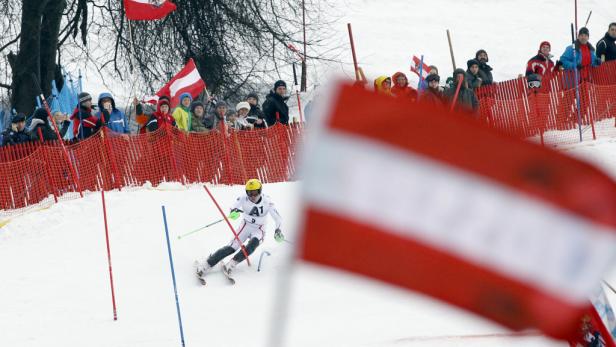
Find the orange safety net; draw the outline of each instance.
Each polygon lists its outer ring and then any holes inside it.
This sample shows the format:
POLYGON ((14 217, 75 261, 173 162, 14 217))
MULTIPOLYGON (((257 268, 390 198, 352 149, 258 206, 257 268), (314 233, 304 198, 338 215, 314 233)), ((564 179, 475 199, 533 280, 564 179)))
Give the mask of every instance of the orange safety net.
POLYGON ((33 142, 0 148, 0 218, 13 216, 29 210, 48 206, 60 200, 73 199, 88 191, 97 191, 102 187, 106 190, 140 186, 148 182, 155 185, 165 182, 228 184, 243 184, 250 178, 258 178, 265 183, 281 182, 293 179, 295 171, 294 162, 296 144, 303 139, 303 128, 296 123, 289 126, 278 125, 262 130, 201 133, 187 133, 171 127, 162 128, 152 133, 133 135, 117 134, 105 128, 86 140, 66 146, 66 153, 56 140, 43 144, 33 142))
POLYGON ((595 139, 599 136, 616 136, 616 123, 610 120, 616 114, 616 62, 607 62, 598 67, 584 70, 578 72, 578 87, 580 101, 578 106, 574 71, 558 72, 543 80, 541 88, 529 89, 525 77, 482 87, 476 90, 480 103, 480 118, 496 129, 521 138, 531 138, 541 142, 553 144, 572 143, 580 141, 580 127, 582 132, 582 140, 595 139))

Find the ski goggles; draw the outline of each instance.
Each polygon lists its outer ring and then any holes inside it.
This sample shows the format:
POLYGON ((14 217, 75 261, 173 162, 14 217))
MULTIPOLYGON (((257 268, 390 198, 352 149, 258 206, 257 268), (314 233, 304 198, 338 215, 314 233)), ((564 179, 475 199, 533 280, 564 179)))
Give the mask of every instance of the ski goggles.
POLYGON ((528 82, 529 89, 530 88, 540 88, 541 86, 541 82, 539 81, 532 81, 528 82))
POLYGON ((250 191, 246 191, 246 194, 250 197, 256 197, 260 195, 260 191, 258 190, 254 190, 250 191))

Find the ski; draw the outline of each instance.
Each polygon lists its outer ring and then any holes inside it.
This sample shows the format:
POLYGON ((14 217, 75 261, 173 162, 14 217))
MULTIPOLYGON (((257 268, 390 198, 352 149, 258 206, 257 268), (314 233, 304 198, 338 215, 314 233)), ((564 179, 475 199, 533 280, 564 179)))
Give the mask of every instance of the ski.
POLYGON ((200 271, 199 270, 199 262, 197 261, 194 262, 195 274, 200 284, 204 286, 206 285, 205 275, 206 274, 200 271))
POLYGON ((224 275, 229 281, 231 285, 233 285, 235 284, 235 280, 231 275, 224 264, 223 263, 222 270, 223 271, 221 271, 224 275))

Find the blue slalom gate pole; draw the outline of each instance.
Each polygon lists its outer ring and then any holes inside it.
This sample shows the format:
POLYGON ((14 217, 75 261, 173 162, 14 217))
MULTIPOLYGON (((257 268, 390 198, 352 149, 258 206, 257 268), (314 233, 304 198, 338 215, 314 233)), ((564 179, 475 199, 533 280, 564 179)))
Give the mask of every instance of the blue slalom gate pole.
POLYGON ((418 99, 421 93, 421 86, 423 79, 423 65, 424 57, 425 56, 421 55, 419 73, 419 81, 417 90, 418 94, 418 99))
POLYGON ((162 211, 164 223, 167 244, 171 270, 173 283, 175 299, 179 325, 181 341, 182 346, 185 347, 185 342, 182 323, 180 307, 178 297, 176 281, 173 261, 171 248, 166 215, 165 206, 162 206, 162 211))
POLYGON ((577 113, 578 125, 580 141, 581 142, 583 141, 582 128, 581 109, 581 105, 579 89, 579 84, 577 64, 577 54, 575 44, 576 40, 575 39, 574 27, 572 22, 571 29, 573 45, 574 72, 575 78, 574 76, 575 89, 576 93, 577 113))

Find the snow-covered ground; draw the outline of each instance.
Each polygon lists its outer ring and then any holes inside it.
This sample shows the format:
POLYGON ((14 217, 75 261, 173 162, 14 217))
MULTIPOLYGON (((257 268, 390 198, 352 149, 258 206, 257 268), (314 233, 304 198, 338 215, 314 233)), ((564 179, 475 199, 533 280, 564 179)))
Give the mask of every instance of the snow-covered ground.
MULTIPOLYGON (((230 286, 220 272, 211 273, 206 287, 200 286, 193 275, 192 262, 230 241, 231 233, 222 223, 180 240, 176 237, 219 218, 218 211, 200 186, 185 188, 167 184, 161 189, 140 189, 106 194, 119 321, 113 322, 100 194, 93 193, 81 199, 59 203, 46 210, 34 212, 17 218, 0 230, 0 326, 0 346, 167 346, 180 344, 178 326, 161 210, 163 204, 167 209, 186 344, 190 346, 267 346, 268 335, 272 330, 285 336, 286 346, 564 346, 532 333, 514 337, 506 330, 484 320, 420 295, 352 275, 300 263, 291 276, 290 299, 287 318, 273 313, 273 303, 283 296, 278 284, 293 252, 293 245, 273 241, 272 224, 267 230, 266 242, 252 256, 253 267, 241 265, 236 272, 237 285, 230 286), (272 255, 264 255, 262 272, 255 271, 259 258, 265 250, 272 255)), ((267 184, 264 191, 272 196, 285 220, 283 229, 290 242, 296 241, 297 201, 300 183, 267 184)), ((612 154, 616 146, 616 139, 584 143, 563 148, 565 152, 593 162, 616 177, 616 159, 612 154)), ((243 194, 243 186, 213 187, 213 193, 223 206, 229 206, 237 195, 243 194)), ((609 282, 616 281, 615 271, 606 277, 609 282)))

